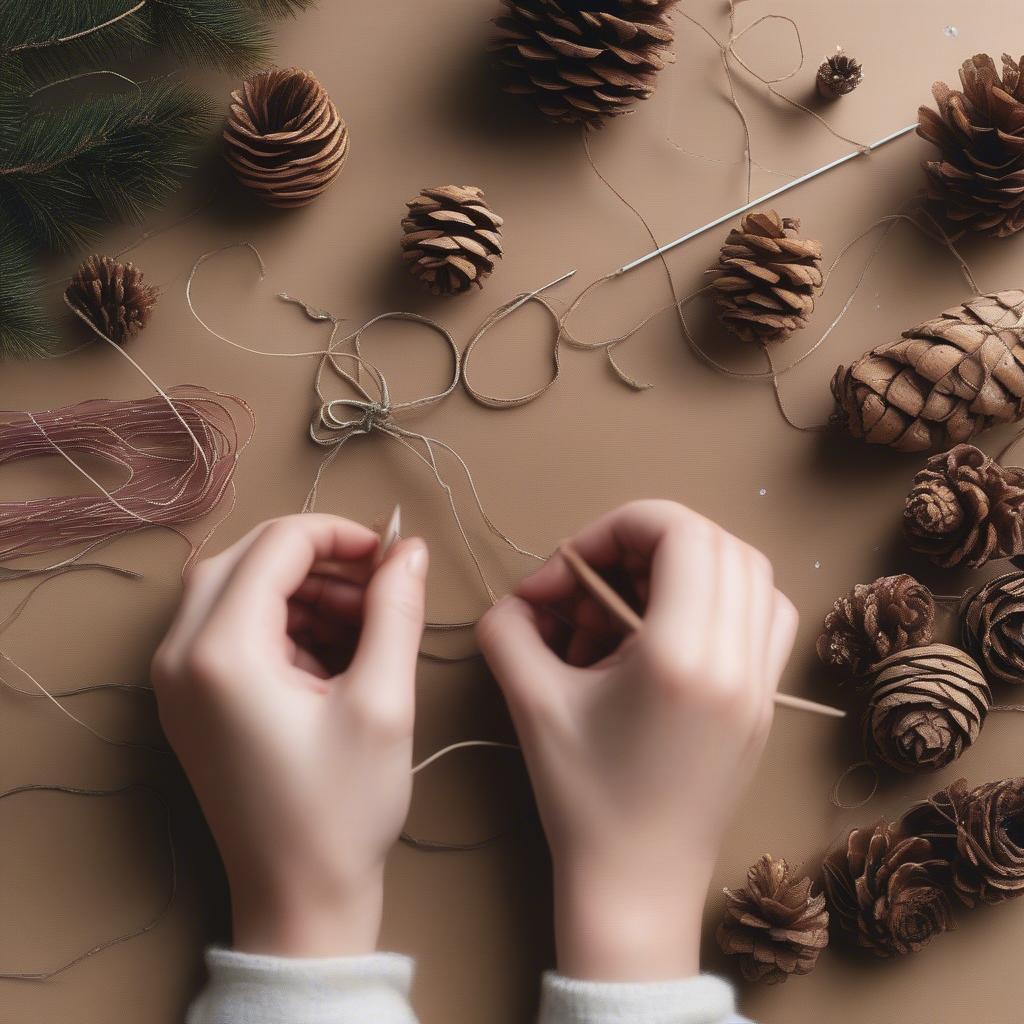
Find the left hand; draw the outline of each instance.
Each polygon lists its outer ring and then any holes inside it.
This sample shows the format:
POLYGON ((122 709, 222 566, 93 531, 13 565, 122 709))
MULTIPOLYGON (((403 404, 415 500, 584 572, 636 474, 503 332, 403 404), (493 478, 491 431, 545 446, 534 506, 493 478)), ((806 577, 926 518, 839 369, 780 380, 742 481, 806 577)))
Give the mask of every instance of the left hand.
POLYGON ((379 542, 372 530, 330 515, 303 514, 265 523, 219 555, 200 562, 188 577, 179 613, 154 658, 152 675, 163 726, 189 777, 220 849, 231 887, 235 947, 245 951, 295 957, 357 955, 374 951, 381 921, 384 860, 404 824, 410 801, 415 666, 422 631, 427 552, 422 540, 399 541, 377 569, 370 562, 379 542))

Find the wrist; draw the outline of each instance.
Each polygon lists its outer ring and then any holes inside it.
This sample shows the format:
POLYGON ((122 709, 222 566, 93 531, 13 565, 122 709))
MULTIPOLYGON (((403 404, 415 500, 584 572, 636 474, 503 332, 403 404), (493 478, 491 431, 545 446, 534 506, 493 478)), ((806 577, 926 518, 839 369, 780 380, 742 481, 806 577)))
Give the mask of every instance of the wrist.
POLYGON ((711 865, 691 866, 676 862, 661 870, 651 870, 645 865, 616 865, 591 861, 556 866, 554 880, 555 927, 558 971, 565 976, 585 980, 631 982, 658 981, 690 977, 699 973, 700 938, 703 910, 711 873, 711 865))
POLYGON ((296 958, 317 958, 367 955, 376 951, 383 913, 383 873, 379 872, 357 884, 345 883, 310 885, 306 880, 279 885, 254 885, 250 879, 231 882, 233 947, 241 952, 296 958))

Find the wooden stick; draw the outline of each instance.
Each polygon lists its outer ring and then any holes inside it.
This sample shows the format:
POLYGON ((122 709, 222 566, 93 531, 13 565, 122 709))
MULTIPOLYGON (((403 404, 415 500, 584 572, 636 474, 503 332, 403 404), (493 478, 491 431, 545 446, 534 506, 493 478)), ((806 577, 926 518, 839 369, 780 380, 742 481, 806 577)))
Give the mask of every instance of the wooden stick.
MULTIPOLYGON (((579 554, 571 545, 564 543, 558 548, 560 553, 582 586, 600 603, 629 631, 639 631, 643 625, 643 619, 579 554)), ((773 700, 778 705, 831 717, 842 718, 847 715, 844 710, 786 694, 776 693, 773 700)))
POLYGON ((381 539, 374 556, 374 567, 379 566, 396 542, 401 538, 401 506, 397 504, 392 512, 387 524, 381 534, 381 539))

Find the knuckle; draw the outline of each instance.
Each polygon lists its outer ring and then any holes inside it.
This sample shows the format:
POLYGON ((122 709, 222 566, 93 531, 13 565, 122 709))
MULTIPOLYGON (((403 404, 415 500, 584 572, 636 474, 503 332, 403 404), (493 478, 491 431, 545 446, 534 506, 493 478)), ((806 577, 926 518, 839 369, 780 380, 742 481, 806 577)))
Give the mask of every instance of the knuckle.
POLYGON ((694 666, 692 658, 682 645, 667 638, 656 636, 648 636, 640 643, 640 652, 646 673, 656 684, 672 690, 687 690, 694 680, 694 666))
POLYGON ((355 703, 353 711, 361 730, 380 739, 389 740, 396 740, 408 737, 413 732, 413 715, 411 706, 406 702, 374 696, 366 697, 355 703))
POLYGON ((227 660, 224 644, 219 643, 214 636, 201 635, 194 642, 185 655, 183 668, 190 681, 205 689, 213 688, 226 676, 227 660))

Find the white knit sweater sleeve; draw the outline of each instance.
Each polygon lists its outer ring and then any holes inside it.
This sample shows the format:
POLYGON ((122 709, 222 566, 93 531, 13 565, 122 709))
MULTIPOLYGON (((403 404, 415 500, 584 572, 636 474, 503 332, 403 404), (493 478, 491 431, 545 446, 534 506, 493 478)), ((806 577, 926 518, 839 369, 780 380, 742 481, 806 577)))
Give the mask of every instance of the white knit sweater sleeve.
MULTIPOLYGON (((293 959, 252 955, 214 948, 207 952, 208 983, 190 1009, 186 1024, 417 1024, 409 999, 414 967, 412 959, 392 953, 353 958, 293 959)), ((544 976, 539 1024, 744 1024, 734 1013, 733 992, 725 982, 709 976, 650 984, 629 984, 574 981, 552 973, 544 976)))

